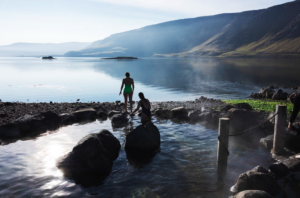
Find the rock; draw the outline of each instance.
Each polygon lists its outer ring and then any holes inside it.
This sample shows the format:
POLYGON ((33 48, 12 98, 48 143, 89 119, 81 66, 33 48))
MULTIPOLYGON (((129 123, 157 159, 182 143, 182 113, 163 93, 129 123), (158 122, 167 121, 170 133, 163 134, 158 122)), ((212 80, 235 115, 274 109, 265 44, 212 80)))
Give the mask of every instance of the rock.
POLYGON ((232 108, 234 108, 234 106, 228 104, 228 105, 225 106, 220 109, 221 111, 225 111, 226 112, 232 108))
POLYGON ((277 113, 273 112, 271 113, 270 113, 267 119, 268 121, 262 125, 262 128, 266 129, 272 132, 273 134, 274 132, 275 118, 276 117, 274 117, 273 116, 277 113), (272 116, 273 118, 271 119, 270 119, 272 116))
POLYGON ((254 168, 250 171, 263 173, 268 173, 268 170, 267 170, 261 166, 258 166, 254 168))
POLYGON ((258 124, 260 118, 260 114, 258 112, 241 109, 237 109, 233 108, 235 109, 231 109, 227 112, 229 113, 228 116, 230 119, 230 129, 229 129, 231 134, 233 133, 242 132, 243 130, 258 124))
POLYGON ((249 110, 253 110, 253 108, 247 103, 238 103, 234 105, 236 108, 244 109, 249 110))
POLYGON ((187 120, 188 118, 188 111, 183 107, 178 107, 171 110, 171 117, 179 120, 187 120))
POLYGON ((273 94, 272 99, 275 100, 286 100, 288 96, 288 94, 287 93, 282 91, 282 89, 280 89, 275 93, 273 94))
POLYGON ((99 119, 103 120, 107 120, 108 116, 106 112, 100 111, 97 115, 99 119))
POLYGON ((263 98, 266 97, 267 98, 271 98, 275 92, 274 90, 270 89, 261 89, 259 93, 262 94, 263 98))
POLYGON ((36 115, 30 115, 26 114, 26 115, 19 118, 15 120, 13 124, 19 127, 20 133, 24 133, 22 134, 24 135, 29 132, 42 132, 48 130, 56 130, 60 125, 60 121, 61 123, 60 117, 55 113, 51 111, 46 112, 36 115))
POLYGON ((281 188, 277 182, 268 174, 267 173, 263 173, 257 172, 249 171, 240 175, 239 176, 235 187, 236 187, 237 192, 239 192, 247 190, 260 190, 265 191, 271 195, 274 196, 278 194, 280 192, 281 188))
POLYGON ((160 118, 167 119, 171 118, 171 111, 167 109, 159 109, 155 111, 155 115, 159 117, 160 118))
POLYGON ((0 126, 0 137, 13 137, 20 136, 21 134, 21 133, 18 126, 17 125, 10 123, 12 124, 8 124, 0 126))
POLYGON ((283 161, 282 163, 286 166, 287 166, 288 170, 291 172, 300 172, 300 159, 292 158, 293 159, 288 159, 283 161))
POLYGON ((121 114, 121 112, 119 111, 112 110, 114 111, 110 111, 107 115, 109 116, 107 117, 111 117, 117 114, 121 114))
POLYGON ((265 148, 270 149, 274 148, 273 147, 274 135, 270 135, 264 138, 261 138, 260 140, 260 144, 262 144, 265 148))
POLYGON ((140 125, 137 127, 126 136, 126 140, 125 149, 139 151, 154 151, 160 148, 160 135, 159 131, 156 126, 152 123, 150 123, 145 126, 140 125))
POLYGON ((86 105, 81 105, 77 107, 76 106, 75 111, 77 111, 82 109, 86 109, 90 108, 86 105))
POLYGON ((252 97, 255 99, 259 99, 263 98, 263 95, 260 93, 252 93, 251 96, 252 97))
POLYGON ((188 115, 188 119, 191 121, 198 121, 199 120, 199 116, 201 112, 202 111, 191 111, 193 112, 189 112, 188 115))
POLYGON ((264 191, 260 190, 247 190, 243 191, 239 193, 234 197, 236 198, 272 198, 272 196, 268 193, 264 191))
POLYGON ((63 113, 65 114, 61 114, 60 117, 61 121, 61 125, 68 125, 72 124, 76 122, 76 118, 74 114, 70 113, 63 113))
POLYGON ((203 122, 210 122, 212 118, 213 114, 210 112, 204 112, 199 115, 199 120, 203 122))
POLYGON ((117 100, 116 103, 117 104, 121 103, 121 101, 119 100, 117 100))
POLYGON ((79 122, 81 121, 94 120, 95 120, 97 116, 96 111, 95 109, 91 108, 84 108, 86 109, 81 109, 77 111, 73 112, 74 115, 79 122))
POLYGON ((268 87, 268 89, 272 89, 276 88, 272 85, 268 87))
POLYGON ((273 173, 278 177, 281 178, 287 176, 289 174, 289 170, 287 166, 282 163, 275 163, 269 166, 269 170, 273 173))
POLYGON ((111 122, 113 127, 120 128, 118 127, 122 127, 126 125, 128 121, 127 115, 125 114, 115 114, 112 118, 111 122))
POLYGON ((118 156, 119 151, 121 147, 120 142, 107 130, 103 130, 98 133, 93 133, 86 136, 80 140, 71 152, 62 157, 57 160, 56 166, 63 171, 65 176, 71 179, 73 179, 78 183, 85 183, 90 182, 90 177, 95 177, 98 179, 103 179, 109 175, 112 168, 113 162, 118 156))

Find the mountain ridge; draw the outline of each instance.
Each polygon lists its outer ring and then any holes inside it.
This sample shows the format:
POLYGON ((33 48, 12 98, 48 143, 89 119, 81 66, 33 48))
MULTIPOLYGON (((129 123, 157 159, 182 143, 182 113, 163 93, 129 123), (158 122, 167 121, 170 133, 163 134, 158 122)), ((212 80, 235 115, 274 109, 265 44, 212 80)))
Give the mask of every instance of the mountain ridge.
POLYGON ((144 27, 142 28, 112 35, 102 40, 96 41, 82 51, 72 51, 65 54, 65 56, 98 56, 102 57, 117 56, 134 56, 141 57, 145 56, 170 57, 208 56, 229 57, 279 57, 283 56, 294 57, 300 57, 300 27, 300 1, 294 1, 259 10, 248 11, 237 13, 230 13, 186 19, 181 19, 144 27))

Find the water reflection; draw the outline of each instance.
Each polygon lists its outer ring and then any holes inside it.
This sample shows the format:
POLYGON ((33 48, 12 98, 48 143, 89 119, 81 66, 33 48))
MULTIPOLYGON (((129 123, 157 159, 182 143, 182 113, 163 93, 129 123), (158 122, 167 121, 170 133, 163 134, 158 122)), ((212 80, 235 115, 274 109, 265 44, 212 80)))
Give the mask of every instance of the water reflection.
MULTIPOLYGON (((298 59, 231 59, 199 58, 195 59, 185 58, 172 59, 162 58, 145 58, 131 61, 113 60, 105 60, 97 58, 65 58, 61 57, 53 61, 44 61, 34 58, 0 58, 0 90, 2 100, 33 102, 41 101, 66 102, 76 101, 78 98, 85 102, 90 101, 108 101, 123 100, 122 96, 118 95, 121 84, 121 80, 124 76, 125 72, 130 72, 135 81, 136 87, 135 93, 142 91, 153 101, 182 100, 193 100, 201 95, 214 98, 222 99, 243 98, 247 97, 253 92, 257 92, 261 87, 265 87, 270 85, 289 86, 300 86, 300 80, 297 75, 300 71, 298 59)), ((132 100, 138 100, 137 94, 135 94, 132 100)))

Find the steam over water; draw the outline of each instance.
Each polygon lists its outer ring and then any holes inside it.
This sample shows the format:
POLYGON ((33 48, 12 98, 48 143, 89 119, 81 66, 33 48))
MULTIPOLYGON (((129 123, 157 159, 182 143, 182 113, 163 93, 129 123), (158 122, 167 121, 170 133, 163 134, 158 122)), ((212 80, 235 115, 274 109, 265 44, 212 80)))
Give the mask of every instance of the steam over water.
POLYGON ((137 93, 141 91, 152 101, 189 100, 193 100, 201 96, 209 97, 219 99, 225 99, 244 98, 249 96, 253 92, 258 92, 261 87, 265 87, 270 85, 289 86, 300 86, 299 71, 299 60, 277 59, 215 59, 211 58, 185 59, 157 59, 149 58, 134 60, 105 60, 98 58, 59 58, 52 60, 43 60, 39 58, 0 58, 0 98, 4 101, 41 102, 70 102, 80 99, 85 102, 90 101, 110 101, 123 100, 123 95, 119 96, 121 80, 125 76, 125 72, 130 72, 131 76, 135 81, 135 92, 133 99, 138 100, 137 93))
MULTIPOLYGON (((124 147, 126 133, 141 123, 138 117, 133 117, 130 121, 130 125, 125 128, 113 129, 109 120, 105 121, 97 121, 83 125, 76 124, 61 128, 56 131, 17 141, 8 142, 0 147, 0 197, 99 197, 103 198, 116 197, 179 197, 228 197, 228 189, 236 182, 238 175, 261 164, 266 169, 272 162, 270 152, 262 148, 258 143, 260 141, 248 138, 244 141, 238 137, 230 137, 229 148, 228 168, 224 180, 218 180, 216 165, 217 153, 217 129, 203 126, 199 124, 174 123, 169 120, 160 120, 153 118, 153 122, 161 132, 161 151, 148 161, 138 162, 128 160, 124 147), (81 138, 88 134, 98 132, 103 129, 109 129, 122 145, 118 158, 114 162, 112 172, 100 186, 85 188, 66 178, 62 174, 55 166, 55 161, 61 156, 69 152, 81 138)), ((146 97, 152 101, 193 100, 201 96, 223 99, 244 98, 249 96, 251 92, 258 92, 260 87, 272 85, 287 86, 300 86, 298 60, 245 59, 214 59, 210 58, 198 59, 142 59, 131 61, 103 60, 96 58, 60 58, 53 60, 43 60, 36 58, 0 58, 0 98, 4 101, 13 101, 34 102, 38 101, 69 102, 79 99, 84 102, 91 101, 112 101, 124 99, 119 94, 121 81, 126 71, 130 72, 135 81, 136 88, 134 97, 136 101, 138 92, 143 91, 146 97)))

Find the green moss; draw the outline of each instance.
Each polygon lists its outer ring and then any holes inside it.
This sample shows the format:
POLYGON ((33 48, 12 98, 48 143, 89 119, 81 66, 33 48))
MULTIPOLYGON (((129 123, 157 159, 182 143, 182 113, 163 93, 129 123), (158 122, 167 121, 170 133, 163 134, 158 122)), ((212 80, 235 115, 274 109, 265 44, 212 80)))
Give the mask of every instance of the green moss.
POLYGON ((282 100, 278 101, 267 99, 237 99, 235 100, 223 100, 225 103, 233 105, 239 103, 247 103, 254 109, 258 111, 275 112, 276 110, 276 106, 277 104, 286 105, 287 107, 287 113, 290 114, 292 113, 293 108, 293 104, 290 102, 282 100))

